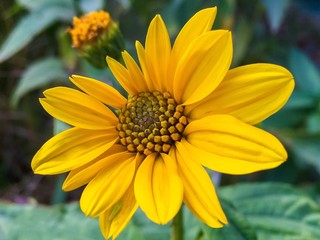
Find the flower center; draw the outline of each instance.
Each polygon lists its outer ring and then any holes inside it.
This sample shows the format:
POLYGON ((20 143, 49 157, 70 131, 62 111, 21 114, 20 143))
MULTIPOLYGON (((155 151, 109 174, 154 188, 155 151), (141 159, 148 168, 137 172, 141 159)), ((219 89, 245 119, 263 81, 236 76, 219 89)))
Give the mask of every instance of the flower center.
POLYGON ((126 106, 122 108, 119 117, 119 122, 116 129, 119 131, 120 143, 124 146, 126 146, 129 152, 139 152, 148 155, 154 152, 164 153, 168 153, 175 141, 181 141, 183 131, 188 123, 187 119, 184 115, 184 108, 182 105, 178 105, 169 92, 162 93, 158 91, 154 91, 152 92, 142 92, 128 99, 126 106))

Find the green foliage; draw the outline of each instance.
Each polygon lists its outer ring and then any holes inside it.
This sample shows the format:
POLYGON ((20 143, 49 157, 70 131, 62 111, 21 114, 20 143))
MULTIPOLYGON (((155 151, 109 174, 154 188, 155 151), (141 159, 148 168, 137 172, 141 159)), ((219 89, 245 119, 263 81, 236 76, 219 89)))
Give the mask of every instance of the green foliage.
POLYGON ((156 240, 160 240, 169 239, 169 225, 165 225, 165 226, 158 225, 152 222, 146 217, 142 211, 138 210, 134 216, 130 223, 126 228, 119 236, 118 240, 150 240, 148 239, 156 240))
POLYGON ((276 183, 256 183, 252 184, 241 184, 223 188, 220 192, 220 196, 230 202, 235 208, 237 213, 243 215, 247 220, 249 224, 255 231, 259 240, 265 240, 270 239, 274 240, 287 239, 320 239, 320 209, 318 204, 308 196, 299 190, 289 185, 276 183))
POLYGON ((50 58, 43 59, 32 64, 26 70, 23 75, 16 87, 12 95, 11 100, 11 105, 16 106, 21 98, 27 93, 32 90, 41 88, 50 84, 50 83, 65 79, 67 75, 63 67, 62 62, 58 58, 54 58, 50 57, 50 58))
POLYGON ((97 11, 104 8, 105 2, 104 0, 89 1, 87 0, 80 0, 79 3, 80 8, 82 12, 86 12, 97 11))
POLYGON ((46 207, 35 205, 13 205, 2 203, 0 205, 0 239, 5 240, 32 240, 36 239, 47 240, 68 240, 72 239, 83 240, 96 240, 103 239, 100 233, 99 227, 96 219, 92 219, 85 217, 79 209, 78 204, 60 205, 53 207, 46 207))
MULTIPOLYGON (((210 240, 214 239, 241 240, 277 240, 286 239, 307 240, 320 238, 320 209, 318 204, 307 194, 287 184, 275 183, 255 183, 251 184, 241 184, 220 188, 219 195, 225 212, 229 222, 224 228, 218 229, 210 228, 199 221, 184 207, 184 213, 183 226, 185 230, 184 235, 186 240, 210 240)), ((91 219, 84 216, 78 207, 78 204, 58 205, 51 207, 46 207, 35 205, 13 205, 1 203, 0 208, 0 238, 6 240, 27 240, 32 239, 36 236, 43 240, 50 239, 68 240, 73 239, 85 240, 102 239, 96 219, 91 219)), ((162 226, 152 223, 139 209, 124 231, 119 236, 118 240, 168 240, 170 235, 170 224, 162 226)))
POLYGON ((289 63, 290 69, 295 78, 297 86, 302 90, 312 95, 313 96, 320 98, 320 73, 319 71, 313 62, 302 52, 297 49, 292 49, 289 56, 290 61, 289 63))
POLYGON ((32 41, 36 36, 38 34, 58 20, 70 20, 74 14, 73 8, 68 8, 69 4, 62 4, 62 1, 50 1, 56 4, 47 6, 50 2, 44 1, 21 1, 33 11, 22 18, 9 35, 2 45, 0 49, 0 63, 6 60, 16 53, 32 41))
POLYGON ((286 12, 287 8, 289 7, 290 1, 291 0, 284 0, 280 1, 276 0, 261 0, 261 2, 265 7, 266 12, 269 24, 270 24, 271 29, 273 32, 277 32, 279 29, 286 12))
POLYGON ((228 219, 229 224, 222 228, 218 229, 211 228, 203 224, 203 235, 200 240, 222 239, 235 240, 258 240, 256 232, 244 215, 230 203, 226 201, 222 201, 222 206, 228 219))
POLYGON ((73 7, 73 1, 71 0, 17 0, 18 3, 30 11, 35 11, 39 10, 43 8, 48 8, 52 6, 59 6, 64 7, 68 9, 72 9, 73 7))
POLYGON ((312 136, 306 135, 302 136, 296 135, 298 136, 292 135, 294 136, 286 136, 286 141, 291 150, 295 157, 295 160, 302 166, 310 166, 320 174, 320 163, 319 159, 320 153, 320 140, 319 135, 312 136))

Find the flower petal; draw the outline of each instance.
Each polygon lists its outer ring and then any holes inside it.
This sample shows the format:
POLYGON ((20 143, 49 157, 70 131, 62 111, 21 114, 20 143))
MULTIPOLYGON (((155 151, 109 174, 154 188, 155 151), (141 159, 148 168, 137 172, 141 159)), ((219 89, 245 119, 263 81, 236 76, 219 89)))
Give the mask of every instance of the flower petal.
POLYGON ((106 104, 116 108, 122 108, 126 103, 126 98, 125 98, 114 88, 100 81, 94 79, 76 75, 72 75, 70 79, 74 84, 89 95, 93 97, 106 104))
POLYGON ((116 156, 116 154, 122 154, 122 153, 127 151, 127 150, 124 146, 117 144, 115 144, 111 147, 105 152, 96 158, 92 161, 78 168, 71 170, 64 182, 62 188, 65 191, 70 191, 80 187, 86 184, 94 178, 104 167, 109 165, 112 161, 114 159, 110 159, 116 156))
POLYGON ((177 101, 185 105, 191 104, 203 99, 208 95, 218 86, 225 76, 230 66, 232 57, 232 39, 230 31, 220 30, 216 30, 214 31, 206 32, 192 42, 179 62, 174 78, 174 96, 177 101))
POLYGON ((132 57, 130 56, 128 52, 124 51, 122 54, 122 56, 132 80, 133 80, 132 84, 138 92, 144 91, 148 91, 149 90, 143 75, 139 67, 132 57))
POLYGON ((34 156, 31 164, 33 171, 37 174, 57 174, 69 171, 82 166, 93 160, 98 156, 109 149, 118 139, 118 133, 114 128, 107 131, 89 130, 76 128, 72 128, 58 134, 47 141, 34 156))
POLYGON ((113 206, 99 217, 99 221, 100 227, 105 238, 108 239, 111 237, 114 239, 119 235, 129 222, 133 215, 136 211, 138 207, 134 194, 133 184, 131 184, 127 191, 119 201, 113 206))
MULTIPOLYGON (((157 90, 163 91, 167 90, 168 85, 167 72, 171 51, 171 45, 169 35, 166 27, 160 15, 156 15, 151 22, 148 29, 145 44, 145 51, 146 63, 148 70, 149 76, 156 86, 157 90)), ((170 82, 172 86, 172 82, 170 81, 170 82)))
POLYGON ((276 112, 286 103, 293 90, 294 86, 293 76, 291 74, 288 70, 280 66, 271 64, 252 64, 233 69, 228 72, 225 78, 217 88, 211 94, 201 101, 192 105, 186 106, 186 110, 191 119, 199 119, 209 115, 218 114, 228 114, 234 116, 239 119, 252 125, 257 124, 276 112))
POLYGON ((211 227, 217 228, 222 226, 227 223, 226 217, 222 209, 215 191, 214 187, 208 174, 205 170, 200 163, 190 158, 190 154, 186 148, 185 148, 183 143, 176 142, 176 149, 175 154, 178 164, 179 174, 183 182, 184 188, 184 201, 188 207, 198 218, 211 227))
POLYGON ((73 126, 82 128, 87 129, 97 130, 113 128, 117 124, 117 119, 110 109, 102 103, 94 98, 80 91, 65 87, 56 87, 45 91, 44 94, 46 98, 41 98, 40 102, 44 109, 51 115, 56 118, 73 126))
POLYGON ((128 93, 131 95, 136 95, 138 92, 133 85, 134 81, 132 80, 130 75, 128 71, 124 66, 114 59, 108 56, 107 55, 106 60, 108 65, 112 73, 116 79, 127 92, 128 93))
POLYGON ((142 70, 144 77, 145 80, 149 90, 152 91, 157 89, 153 81, 152 79, 151 81, 149 74, 146 61, 146 57, 145 50, 141 43, 138 41, 137 40, 135 44, 136 48, 137 54, 139 60, 140 66, 142 70))
POLYGON ((187 141, 194 147, 189 151, 193 156, 200 159, 203 165, 213 170, 220 172, 232 174, 244 174, 275 167, 284 162, 287 158, 287 154, 284 148, 277 138, 263 130, 245 123, 229 115, 212 115, 201 119, 193 121, 189 123, 184 132, 187 141))
POLYGON ((183 195, 183 187, 181 179, 178 175, 175 160, 165 154, 158 155, 152 154, 147 156, 145 160, 142 163, 137 172, 134 185, 135 191, 135 195, 139 205, 141 208, 151 220, 159 224, 165 224, 175 216, 181 206, 183 195))
POLYGON ((187 49, 191 42, 204 33, 211 30, 217 11, 217 7, 207 8, 202 10, 198 12, 191 18, 189 20, 184 26, 179 33, 175 41, 173 46, 171 55, 170 72, 170 76, 167 78, 173 79, 174 74, 177 64, 187 49))
POLYGON ((81 197, 80 202, 80 206, 85 215, 89 215, 91 217, 96 217, 111 208, 115 204, 122 198, 125 192, 126 192, 132 181, 134 176, 138 157, 129 152, 122 152, 122 153, 111 155, 108 160, 109 164, 104 166, 104 167, 98 174, 95 178, 91 180, 84 190, 81 197))

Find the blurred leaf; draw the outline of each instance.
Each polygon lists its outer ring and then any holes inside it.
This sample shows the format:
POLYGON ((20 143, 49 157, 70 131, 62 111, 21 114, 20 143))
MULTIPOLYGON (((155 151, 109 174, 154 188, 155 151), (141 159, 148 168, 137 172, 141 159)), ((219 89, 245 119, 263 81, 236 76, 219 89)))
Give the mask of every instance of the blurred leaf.
POLYGON ((197 235, 198 237, 203 227, 203 223, 197 218, 191 212, 186 206, 183 206, 183 223, 184 233, 185 239, 191 239, 189 240, 197 239, 197 235))
POLYGON ((233 31, 234 43, 233 61, 232 64, 234 67, 239 65, 241 61, 245 56, 247 53, 248 46, 250 42, 252 35, 252 28, 249 23, 245 18, 241 18, 237 21, 234 32, 233 31))
POLYGON ((70 128, 70 125, 67 124, 59 120, 54 118, 53 121, 53 135, 55 135, 70 128))
POLYGON ((304 123, 305 117, 305 116, 309 114, 310 111, 303 109, 281 109, 280 111, 266 119, 262 123, 263 128, 270 128, 268 129, 281 128, 288 129, 296 127, 296 126, 300 126, 303 121, 304 123))
POLYGON ((75 49, 71 47, 72 45, 71 37, 70 36, 65 27, 61 27, 57 32, 57 36, 59 51, 59 55, 64 65, 68 69, 74 69, 76 65, 78 57, 77 53, 75 49))
POLYGON ((295 0, 295 2, 301 10, 305 10, 310 11, 308 12, 316 15, 314 16, 319 16, 320 12, 320 7, 319 0, 295 0))
POLYGON ((292 94, 289 100, 286 104, 281 110, 264 121, 263 125, 269 128, 291 128, 304 122, 307 115, 315 109, 317 104, 317 98, 309 94, 298 89, 295 89, 292 94))
POLYGON ((200 240, 222 239, 231 240, 257 240, 256 232, 254 230, 250 225, 248 221, 243 214, 238 211, 228 202, 220 199, 224 211, 228 219, 228 224, 221 228, 211 228, 206 225, 203 225, 204 233, 204 237, 200 240))
POLYGON ((80 0, 79 3, 80 8, 82 12, 86 13, 103 9, 104 7, 105 1, 103 0, 80 0))
POLYGON ((281 25, 283 18, 288 7, 290 3, 290 0, 280 0, 282 1, 276 0, 261 0, 261 2, 264 6, 266 10, 267 17, 270 25, 271 31, 275 33, 276 32, 278 31, 281 25))
POLYGON ((129 0, 118 0, 124 10, 129 10, 131 6, 131 1, 129 0))
POLYGON ((302 239, 320 239, 320 209, 317 203, 308 196, 299 190, 289 185, 280 183, 255 183, 251 184, 240 184, 228 187, 221 188, 219 195, 231 203, 235 208, 237 212, 243 214, 257 234, 259 240, 263 240, 302 239))
POLYGON ((320 74, 317 68, 313 62, 301 51, 297 49, 292 49, 290 53, 290 58, 289 67, 295 79, 296 83, 299 88, 307 93, 308 93, 315 96, 320 96, 320 74))
POLYGON ((150 240, 148 239, 157 240, 164 240, 169 239, 170 232, 169 225, 170 224, 164 225, 159 225, 154 223, 150 221, 140 209, 139 208, 133 217, 130 223, 125 229, 119 236, 117 239, 122 240, 150 240))
POLYGON ((233 26, 234 22, 234 18, 236 7, 236 1, 234 0, 226 0, 220 1, 222 0, 216 0, 215 3, 218 9, 218 13, 213 27, 216 29, 220 29, 220 28, 224 29, 228 29, 231 30, 233 26))
POLYGON ((60 60, 56 58, 50 58, 43 59, 32 64, 28 66, 28 67, 24 73, 12 95, 10 102, 11 106, 15 107, 20 99, 24 95, 30 91, 35 89, 40 88, 52 82, 63 79, 67 79, 67 74, 63 68, 63 66, 60 60))
POLYGON ((137 226, 131 221, 126 227, 122 233, 121 233, 117 239, 120 240, 147 240, 143 235, 138 226, 137 226))
POLYGON ((308 136, 304 137, 302 136, 290 137, 286 136, 285 140, 287 144, 290 148, 291 150, 296 156, 297 161, 302 164, 310 164, 314 169, 320 173, 320 137, 318 136, 308 136))
POLYGON ((61 205, 53 207, 46 207, 35 205, 14 205, 2 203, 0 205, 0 231, 1 240, 32 240, 36 239, 43 240, 68 240, 72 239, 83 240, 101 240, 103 239, 97 220, 85 217, 78 207, 78 204, 61 205))
POLYGON ((73 6, 73 1, 71 0, 17 0, 18 3, 23 6, 27 9, 31 11, 39 10, 40 9, 44 7, 50 7, 54 5, 56 6, 61 5, 59 6, 64 6, 71 9, 73 6))
POLYGON ((26 16, 20 21, 9 35, 2 45, 0 51, 0 63, 4 61, 9 58, 29 43, 35 36, 57 20, 70 20, 74 14, 73 10, 69 8, 62 6, 53 6, 49 8, 43 8, 38 11, 32 12, 26 16))
POLYGON ((67 174, 61 174, 56 176, 55 177, 55 182, 54 186, 52 190, 51 204, 54 205, 65 203, 67 199, 67 192, 63 191, 62 188, 65 178, 66 180, 67 174))
MULTIPOLYGON (((307 124, 306 129, 307 127, 307 132, 311 134, 320 134, 320 113, 318 112, 317 112, 307 117, 307 124)), ((320 144, 319 147, 320 149, 320 144)))
POLYGON ((312 109, 316 107, 317 98, 314 97, 309 94, 298 89, 295 89, 292 94, 289 100, 284 107, 286 109, 312 109))

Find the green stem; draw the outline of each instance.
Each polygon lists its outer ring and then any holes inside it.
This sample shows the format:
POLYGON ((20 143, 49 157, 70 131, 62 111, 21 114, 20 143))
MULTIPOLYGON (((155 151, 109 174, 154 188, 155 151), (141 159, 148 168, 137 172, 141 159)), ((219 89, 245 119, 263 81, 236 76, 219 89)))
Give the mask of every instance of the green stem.
POLYGON ((171 236, 170 240, 183 240, 183 207, 181 207, 179 211, 175 217, 174 218, 171 227, 171 236))

